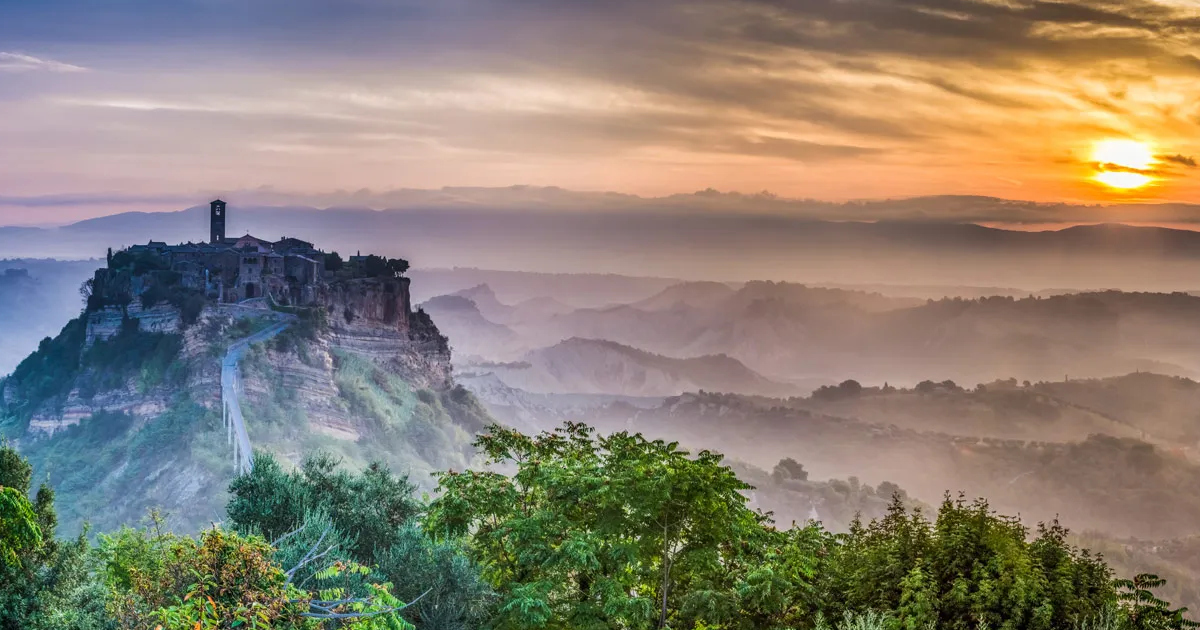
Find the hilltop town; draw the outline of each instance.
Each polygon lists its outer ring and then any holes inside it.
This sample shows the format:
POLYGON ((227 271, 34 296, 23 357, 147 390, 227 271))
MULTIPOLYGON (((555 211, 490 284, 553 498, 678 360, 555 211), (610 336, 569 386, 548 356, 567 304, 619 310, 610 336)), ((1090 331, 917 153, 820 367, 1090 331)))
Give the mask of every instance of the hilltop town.
MULTIPOLYGON (((157 240, 109 253, 106 267, 98 270, 85 289, 89 312, 109 306, 125 306, 138 297, 146 309, 164 299, 180 307, 188 300, 221 303, 233 303, 262 298, 273 304, 283 306, 314 306, 323 302, 330 283, 339 279, 372 278, 399 278, 408 268, 407 260, 355 255, 344 261, 336 252, 325 253, 310 242, 287 236, 273 242, 247 234, 234 238, 226 236, 227 204, 220 199, 210 202, 210 239, 206 242, 171 245, 157 240)), ((397 293, 400 286, 384 287, 386 293, 397 293)))
MULTIPOLYGON (((15 436, 40 474, 54 474, 60 495, 81 506, 92 496, 108 505, 103 514, 64 511, 61 522, 79 529, 85 520, 109 528, 139 519, 151 506, 168 509, 173 526, 197 528, 218 513, 230 478, 253 468, 252 453, 263 450, 299 464, 299 455, 319 451, 362 465, 377 461, 427 480, 432 471, 465 467, 472 452, 471 440, 491 419, 470 394, 453 382, 449 342, 426 312, 411 307, 407 261, 372 255, 342 256, 295 237, 270 241, 247 234, 232 239, 226 236, 227 204, 219 200, 210 203, 209 242, 169 245, 159 240, 112 251, 83 287, 87 308, 53 336, 47 336, 0 384, 0 436, 15 436), (84 452, 104 454, 67 464, 58 458, 84 452)), ((0 275, 0 283, 25 275, 15 272, 0 275)))

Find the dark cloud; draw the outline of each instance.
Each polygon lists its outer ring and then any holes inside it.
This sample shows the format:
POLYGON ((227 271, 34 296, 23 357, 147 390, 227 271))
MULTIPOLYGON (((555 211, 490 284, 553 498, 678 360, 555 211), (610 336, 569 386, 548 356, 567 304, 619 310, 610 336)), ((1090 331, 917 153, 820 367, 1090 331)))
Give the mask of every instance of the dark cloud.
MULTIPOLYGON (((340 54, 392 56, 402 52, 436 64, 473 52, 506 53, 510 61, 531 66, 605 66, 609 61, 592 56, 604 49, 613 59, 690 60, 694 66, 715 59, 736 62, 738 55, 766 46, 851 56, 884 52, 917 56, 1005 64, 1030 57, 1086 58, 1092 61, 1164 56, 1175 43, 1189 43, 1200 20, 1195 14, 1147 0, 1100 1, 1091 0, 987 2, 976 0, 663 0, 639 3, 623 1, 453 0, 426 2, 412 0, 249 0, 242 2, 124 0, 99 4, 85 0, 44 0, 34 3, 6 3, 0 11, 0 41, 62 45, 215 42, 214 56, 224 47, 269 55, 271 49, 312 58, 340 54), (558 55, 532 58, 545 50, 548 43, 558 55)), ((1195 67, 1196 54, 1178 50, 1170 57, 1181 67, 1195 67)), ((740 63, 753 63, 753 57, 742 56, 740 63)))
POLYGON ((1097 163, 1096 170, 1100 172, 1117 172, 1130 173, 1149 176, 1162 175, 1166 174, 1166 171, 1159 169, 1142 169, 1109 163, 1097 163))
POLYGON ((1159 160, 1191 168, 1197 167, 1197 162, 1195 158, 1190 156, 1185 156, 1181 154, 1175 155, 1165 155, 1157 156, 1159 160))
POLYGON ((1185 29, 1194 19, 1154 3, 1134 0, 1122 3, 1066 2, 987 3, 968 0, 756 0, 748 5, 760 9, 745 12, 737 33, 748 42, 842 54, 888 53, 993 63, 1003 65, 1035 57, 1099 61, 1116 58, 1127 59, 1164 54, 1164 36, 1185 29))

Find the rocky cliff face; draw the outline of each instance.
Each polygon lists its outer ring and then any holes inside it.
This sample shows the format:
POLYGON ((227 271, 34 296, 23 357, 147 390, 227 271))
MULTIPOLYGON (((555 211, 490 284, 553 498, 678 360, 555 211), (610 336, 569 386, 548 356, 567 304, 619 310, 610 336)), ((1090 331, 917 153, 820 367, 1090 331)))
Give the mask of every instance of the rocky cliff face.
MULTIPOLYGON (((29 433, 49 435, 74 425, 100 411, 112 411, 126 413, 139 420, 155 417, 165 411, 170 392, 142 389, 133 377, 122 380, 120 387, 97 390, 93 385, 98 379, 97 368, 85 367, 80 371, 65 396, 48 400, 35 411, 29 422, 29 433)), ((125 309, 110 307, 86 314, 86 325, 81 352, 85 352, 99 341, 110 341, 131 321, 138 331, 168 335, 181 334, 181 320, 179 310, 164 304, 147 309, 135 301, 125 309)), ((213 381, 217 378, 207 372, 192 352, 184 352, 180 358, 189 365, 188 389, 201 392, 206 381, 213 381)), ((191 335, 184 335, 184 350, 195 350, 204 345, 194 330, 191 335)), ((6 403, 15 402, 15 395, 6 386, 4 398, 6 403)))
MULTIPOLYGON (((290 353, 272 352, 270 359, 283 379, 281 383, 255 384, 260 390, 280 385, 292 391, 331 432, 351 433, 342 429, 351 425, 331 403, 339 393, 333 383, 334 353, 343 352, 365 357, 420 389, 444 390, 453 386, 448 343, 425 313, 411 311, 408 278, 353 280, 331 284, 324 296, 324 325, 305 340, 305 361, 290 353)), ((146 309, 136 300, 124 307, 108 306, 86 314, 81 357, 99 341, 110 341, 130 326, 142 333, 181 336, 181 346, 176 362, 184 367, 185 381, 147 388, 134 373, 114 387, 96 388, 96 369, 83 367, 64 395, 45 401, 28 420, 30 434, 51 435, 102 411, 126 413, 139 422, 150 420, 164 412, 179 387, 187 390, 195 401, 208 408, 218 408, 221 348, 240 334, 235 324, 238 319, 271 318, 272 312, 232 306, 210 306, 203 311, 197 323, 184 329, 179 309, 164 303, 146 309)), ((6 402, 16 399, 11 387, 3 388, 6 402)))
POLYGON ((310 322, 285 333, 277 343, 266 344, 253 352, 245 372, 245 394, 259 410, 281 408, 286 413, 302 415, 312 430, 338 440, 355 441, 369 436, 377 423, 366 417, 380 412, 379 405, 366 403, 361 397, 381 397, 383 406, 396 405, 404 416, 406 400, 422 389, 438 396, 453 389, 449 344, 426 313, 411 310, 407 278, 391 279, 359 279, 332 284, 323 298, 323 320, 315 326, 310 322), (357 379, 365 376, 367 389, 379 391, 363 392, 357 379), (277 393, 282 390, 290 393, 287 401, 279 401, 277 393))
MULTIPOLYGON (((100 529, 137 521, 149 507, 161 507, 173 515, 174 527, 201 527, 220 510, 224 488, 235 473, 220 406, 220 363, 231 343, 272 325, 281 315, 261 304, 256 307, 208 304, 188 326, 177 309, 164 303, 143 309, 136 299, 127 306, 97 308, 71 324, 32 356, 18 375, 1 384, 0 435, 12 436, 36 467, 80 512, 61 515, 68 529, 76 527, 86 515, 100 529), (111 506, 101 512, 84 510, 89 505, 111 506)), ((293 463, 318 450, 333 453, 351 466, 377 461, 411 475, 415 484, 429 486, 430 471, 465 467, 473 455, 472 436, 492 420, 469 392, 452 382, 449 344, 425 312, 411 310, 407 278, 341 280, 324 287, 318 308, 297 310, 291 326, 269 341, 252 346, 241 361, 241 403, 252 445, 293 463)))
POLYGON ((124 321, 133 320, 139 330, 145 332, 171 334, 181 332, 181 318, 179 309, 166 304, 161 304, 145 309, 139 302, 135 301, 124 307, 108 306, 87 314, 87 329, 85 339, 85 348, 91 348, 97 340, 107 340, 120 333, 124 321))
POLYGON ((330 314, 330 323, 344 329, 359 329, 364 328, 387 329, 406 336, 411 326, 411 308, 408 277, 385 279, 356 279, 335 282, 329 286, 323 300, 330 314))
POLYGON ((220 363, 213 350, 221 334, 233 325, 233 316, 214 308, 204 311, 197 324, 185 330, 181 329, 179 310, 164 304, 145 310, 134 302, 124 316, 119 308, 108 308, 87 315, 80 361, 82 367, 72 380, 65 394, 45 400, 30 417, 28 429, 31 436, 47 436, 77 424, 99 412, 125 413, 139 423, 151 420, 165 412, 178 391, 184 390, 205 407, 216 408, 219 403, 220 363), (178 378, 148 383, 142 370, 129 371, 114 381, 112 371, 89 363, 86 354, 100 342, 112 342, 131 321, 139 332, 179 338, 179 351, 172 359, 178 378))
POLYGON ((389 279, 360 279, 338 282, 329 286, 324 301, 329 331, 328 343, 330 347, 364 356, 393 368, 396 372, 419 387, 441 390, 452 386, 449 343, 427 315, 422 311, 412 312, 408 278, 389 279))

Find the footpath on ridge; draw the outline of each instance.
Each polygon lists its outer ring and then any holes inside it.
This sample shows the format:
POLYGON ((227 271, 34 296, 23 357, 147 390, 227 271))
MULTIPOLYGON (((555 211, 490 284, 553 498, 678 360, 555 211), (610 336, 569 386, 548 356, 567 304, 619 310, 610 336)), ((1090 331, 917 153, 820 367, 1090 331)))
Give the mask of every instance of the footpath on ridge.
POLYGON ((239 397, 242 390, 239 363, 247 349, 252 345, 267 341, 276 336, 296 321, 297 316, 251 306, 252 300, 238 304, 222 306, 222 310, 239 314, 250 313, 274 318, 279 321, 269 327, 232 343, 227 350, 222 362, 221 373, 221 391, 223 423, 227 430, 228 441, 233 445, 233 457, 236 473, 240 475, 252 471, 252 448, 245 425, 239 397))

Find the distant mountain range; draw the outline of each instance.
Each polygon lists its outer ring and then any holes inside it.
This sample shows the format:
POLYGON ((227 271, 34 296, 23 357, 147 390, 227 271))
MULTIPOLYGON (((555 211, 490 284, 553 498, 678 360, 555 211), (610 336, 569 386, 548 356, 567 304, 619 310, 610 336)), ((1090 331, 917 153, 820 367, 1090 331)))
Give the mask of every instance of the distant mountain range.
POLYGON ((446 295, 433 298, 421 304, 421 308, 432 316, 437 323, 440 330, 454 340, 463 339, 462 343, 456 342, 453 347, 467 354, 494 357, 505 357, 520 351, 520 342, 516 333, 508 327, 485 318, 475 303, 468 298, 457 295, 446 295))
MULTIPOLYGON (((253 233, 267 239, 287 235, 318 241, 344 254, 361 250, 408 258, 420 268, 469 267, 560 272, 607 272, 641 276, 728 280, 762 278, 823 283, 952 284, 975 285, 983 283, 1035 290, 1053 287, 1177 290, 1200 288, 1200 233, 1185 230, 1108 224, 1079 226, 1043 232, 1005 230, 957 221, 945 208, 963 208, 961 221, 977 220, 971 205, 948 205, 944 198, 904 201, 905 212, 877 216, 907 216, 907 220, 831 220, 802 215, 764 214, 766 206, 750 204, 745 210, 684 212, 682 207, 639 207, 638 213, 584 208, 559 213, 538 208, 438 206, 379 211, 361 208, 229 206, 229 234, 253 233), (922 203, 941 210, 925 214, 937 220, 914 220, 922 203)), ((176 212, 116 214, 56 228, 0 228, 0 250, 11 256, 101 257, 108 248, 156 240, 176 241, 203 240, 207 235, 205 207, 176 212)), ((844 205, 847 219, 875 216, 844 205)), ((1112 216, 1110 209, 1096 208, 1096 219, 1112 216)))
MULTIPOLYGON (((787 384, 802 391, 850 378, 912 386, 917 378, 951 379, 967 385, 1012 377, 1030 381, 1098 377, 1141 370, 1184 376, 1200 375, 1200 338, 1194 323, 1200 320, 1200 297, 1179 293, 1078 292, 1052 296, 927 299, 888 296, 872 292, 758 281, 745 283, 684 282, 630 303, 560 312, 567 305, 542 299, 511 306, 488 286, 477 286, 424 304, 455 341, 456 363, 529 361, 529 356, 570 339, 612 343, 666 359, 724 356, 771 382, 787 384)), ((576 381, 563 390, 561 361, 548 377, 533 369, 522 386, 535 391, 600 392, 633 395, 664 395, 672 388, 643 390, 635 380, 615 389, 618 378, 595 390, 576 381)), ((609 348, 605 352, 565 353, 562 358, 590 364, 572 367, 597 379, 609 348)), ((741 379, 722 382, 693 380, 697 389, 748 392, 753 380, 741 379)))
POLYGON ((488 284, 483 284, 454 293, 453 295, 474 303, 481 314, 491 320, 502 324, 513 323, 529 323, 541 321, 574 311, 576 307, 568 305, 551 296, 532 297, 512 305, 502 303, 488 284))
POLYGON ((531 434, 554 429, 567 420, 583 421, 589 418, 599 410, 615 404, 624 407, 652 409, 661 405, 664 397, 640 397, 603 394, 539 394, 512 387, 505 383, 493 372, 482 367, 483 371, 464 371, 455 375, 456 381, 468 389, 485 404, 490 414, 501 422, 531 434))
POLYGON ((467 297, 474 300, 476 292, 485 291, 504 295, 505 309, 524 303, 535 310, 545 309, 547 303, 554 305, 551 311, 567 305, 574 308, 592 308, 614 304, 634 302, 651 296, 682 281, 676 278, 590 273, 555 273, 491 270, 456 266, 452 268, 415 268, 407 273, 414 281, 413 296, 414 302, 422 302, 436 296, 453 294, 467 297))
POLYGON ((1036 380, 1075 377, 1099 377, 1142 369, 1182 375, 1200 374, 1200 337, 1194 326, 1200 315, 1200 298, 1183 294, 1084 293, 1043 298, 919 301, 859 292, 772 283, 750 283, 725 298, 695 307, 682 300, 670 307, 644 311, 631 305, 581 310, 553 318, 542 329, 550 336, 606 339, 670 356, 727 355, 776 380, 861 378, 910 384, 916 376, 938 376, 973 383, 1008 377, 1036 380))

